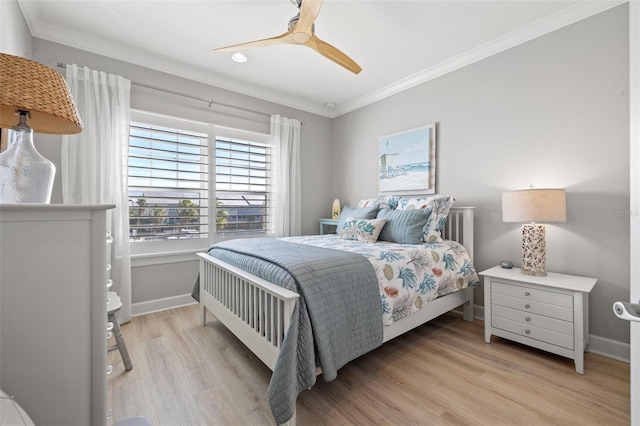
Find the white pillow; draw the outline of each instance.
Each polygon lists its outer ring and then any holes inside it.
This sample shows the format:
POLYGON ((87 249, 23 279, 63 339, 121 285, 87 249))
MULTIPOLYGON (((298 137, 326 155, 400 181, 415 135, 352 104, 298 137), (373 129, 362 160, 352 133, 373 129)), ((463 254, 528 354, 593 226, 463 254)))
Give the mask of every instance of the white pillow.
POLYGON ((381 231, 387 221, 386 219, 361 219, 348 217, 345 221, 341 229, 338 230, 338 236, 343 239, 350 240, 355 240, 373 243, 377 241, 381 231))

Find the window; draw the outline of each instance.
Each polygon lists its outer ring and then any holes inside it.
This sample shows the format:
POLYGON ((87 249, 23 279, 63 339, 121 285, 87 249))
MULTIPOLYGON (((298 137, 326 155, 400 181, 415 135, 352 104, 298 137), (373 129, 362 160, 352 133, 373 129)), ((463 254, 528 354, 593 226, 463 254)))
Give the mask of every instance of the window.
POLYGON ((271 211, 270 180, 271 151, 269 144, 230 138, 224 138, 218 137, 215 142, 216 204, 216 224, 217 236, 221 237, 265 234, 269 232, 271 211))
POLYGON ((167 251, 167 244, 172 244, 173 250, 204 249, 213 239, 267 234, 271 232, 272 199, 271 192, 271 150, 269 135, 226 128, 133 110, 130 126, 128 161, 130 236, 132 242, 148 242, 148 244, 135 244, 139 249, 131 249, 138 254, 167 251))
POLYGON ((208 166, 207 134, 192 131, 136 122, 131 122, 130 127, 128 161, 130 233, 130 239, 134 242, 208 238, 208 201, 209 197, 207 171, 208 166))

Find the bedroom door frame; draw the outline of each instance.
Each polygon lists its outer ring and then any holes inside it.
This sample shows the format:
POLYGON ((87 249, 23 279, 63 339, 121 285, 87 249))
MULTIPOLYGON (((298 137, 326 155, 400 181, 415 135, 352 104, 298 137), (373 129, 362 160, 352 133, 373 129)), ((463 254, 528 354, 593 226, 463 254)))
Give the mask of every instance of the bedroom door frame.
MULTIPOLYGON (((635 303, 640 303, 640 242, 640 2, 633 1, 629 3, 629 64, 630 68, 629 80, 630 88, 629 92, 630 110, 630 188, 630 263, 631 267, 630 276, 630 302, 635 303)), ((631 425, 640 425, 640 322, 630 322, 630 405, 631 411, 630 415, 631 425)))

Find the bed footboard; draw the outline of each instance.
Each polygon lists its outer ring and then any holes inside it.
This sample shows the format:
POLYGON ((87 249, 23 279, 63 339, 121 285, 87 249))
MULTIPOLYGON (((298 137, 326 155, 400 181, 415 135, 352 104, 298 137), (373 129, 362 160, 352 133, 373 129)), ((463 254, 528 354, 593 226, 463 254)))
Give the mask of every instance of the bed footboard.
MULTIPOLYGON (((299 298, 298 294, 276 285, 211 256, 205 253, 198 253, 200 260, 200 289, 201 325, 206 325, 206 311, 208 310, 249 348, 266 365, 273 371, 287 329, 299 298)), ((387 341, 454 308, 462 306, 465 320, 469 321, 473 320, 473 288, 468 288, 436 299, 411 316, 385 327, 383 340, 387 341)), ((443 234, 444 238, 457 241, 465 246, 472 260, 473 259, 474 235, 473 207, 459 207, 451 209, 443 234)), ((295 415, 287 424, 295 425, 295 415)))
POLYGON ((201 325, 206 325, 206 308, 232 332, 273 371, 287 328, 299 297, 298 294, 259 278, 231 265, 204 253, 198 253, 200 259, 200 287, 201 325))

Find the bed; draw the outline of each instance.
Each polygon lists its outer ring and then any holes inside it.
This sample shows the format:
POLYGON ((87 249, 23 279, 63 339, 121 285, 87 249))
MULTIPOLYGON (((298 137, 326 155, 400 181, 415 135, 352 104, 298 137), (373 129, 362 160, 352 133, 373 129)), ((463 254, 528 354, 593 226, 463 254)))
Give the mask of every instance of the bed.
POLYGON ((439 221, 438 238, 418 245, 387 241, 374 244, 361 243, 331 235, 269 239, 234 240, 211 246, 209 253, 200 253, 199 300, 201 308, 200 324, 205 325, 208 310, 232 332, 273 371, 268 396, 275 420, 279 423, 295 424, 295 399, 300 391, 313 385, 316 375, 322 374, 327 381, 335 378, 338 369, 347 362, 400 335, 452 309, 462 307, 464 321, 473 321, 473 287, 480 285, 473 264, 473 207, 451 207, 439 221), (432 264, 433 259, 458 265, 464 276, 442 278, 444 267, 432 264), (335 286, 317 295, 308 287, 298 286, 298 281, 314 280, 335 286), (385 298, 398 295, 404 288, 419 295, 408 296, 402 293, 404 302, 396 306, 387 305, 385 298), (448 282, 448 290, 439 289, 427 275, 426 268, 434 272, 436 278, 448 282), (424 271, 408 269, 421 263, 424 250, 428 250, 430 260, 424 271), (376 266, 373 259, 384 258, 399 272, 393 279, 388 265, 376 266), (275 251, 292 260, 290 266, 270 257, 275 251), (319 270, 307 266, 307 259, 315 256, 319 270), (254 252, 244 247, 255 243, 254 252), (262 272, 261 268, 266 269, 265 261, 272 272, 262 272), (374 286, 363 283, 372 281, 371 274, 376 282, 374 286), (406 265, 402 264, 402 256, 407 256, 406 265), (335 343, 345 337, 346 343, 335 343), (389 279, 383 284, 385 274, 389 279))

